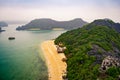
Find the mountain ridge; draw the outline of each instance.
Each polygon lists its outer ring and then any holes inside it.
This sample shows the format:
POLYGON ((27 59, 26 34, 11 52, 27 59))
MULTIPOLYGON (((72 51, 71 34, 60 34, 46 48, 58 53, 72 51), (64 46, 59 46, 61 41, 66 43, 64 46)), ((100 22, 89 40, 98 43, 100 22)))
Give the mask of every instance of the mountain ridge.
POLYGON ((96 25, 107 26, 111 28, 113 28, 118 32, 120 32, 120 23, 116 23, 110 19, 96 19, 98 20, 94 20, 91 24, 88 25, 96 25))

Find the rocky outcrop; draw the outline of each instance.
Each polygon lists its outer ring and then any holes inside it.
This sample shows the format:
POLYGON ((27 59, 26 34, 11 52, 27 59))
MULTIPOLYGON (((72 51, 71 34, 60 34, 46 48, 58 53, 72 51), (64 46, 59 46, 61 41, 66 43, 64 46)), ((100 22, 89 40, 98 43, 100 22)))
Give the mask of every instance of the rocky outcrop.
POLYGON ((116 57, 108 56, 102 61, 102 63, 100 69, 101 72, 107 72, 105 71, 109 69, 109 68, 114 66, 115 67, 120 67, 120 59, 116 57))
POLYGON ((95 56, 96 58, 96 62, 95 60, 94 65, 99 64, 101 64, 104 58, 108 57, 109 56, 117 57, 120 58, 119 54, 120 56, 120 52, 119 49, 114 46, 113 49, 114 50, 108 51, 104 50, 104 49, 97 45, 93 45, 92 48, 92 50, 88 51, 87 54, 91 56, 95 56))
POLYGON ((61 47, 58 45, 56 45, 57 49, 57 52, 60 53, 64 53, 64 52, 66 49, 66 47, 61 47))

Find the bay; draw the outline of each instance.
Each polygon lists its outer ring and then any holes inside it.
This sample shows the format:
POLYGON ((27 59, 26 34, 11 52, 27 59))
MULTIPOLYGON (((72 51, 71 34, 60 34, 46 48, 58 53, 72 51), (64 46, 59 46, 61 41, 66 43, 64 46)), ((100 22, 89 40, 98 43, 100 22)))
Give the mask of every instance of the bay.
POLYGON ((45 63, 45 60, 42 52, 40 48, 40 44, 44 41, 52 39, 54 39, 62 33, 66 31, 65 30, 61 30, 57 31, 53 30, 49 30, 29 31, 17 31, 15 30, 17 26, 21 25, 23 24, 12 24, 14 25, 10 25, 7 27, 2 28, 7 31, 0 33, 0 80, 47 80, 48 76, 47 67, 45 63), (13 35, 15 38, 15 40, 8 40, 8 37, 12 37, 13 35))

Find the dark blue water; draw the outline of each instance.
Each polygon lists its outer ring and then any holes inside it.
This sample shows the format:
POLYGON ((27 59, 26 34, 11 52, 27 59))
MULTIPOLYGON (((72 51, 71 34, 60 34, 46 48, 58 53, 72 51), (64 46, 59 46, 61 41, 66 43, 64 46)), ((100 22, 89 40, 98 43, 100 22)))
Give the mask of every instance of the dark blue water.
POLYGON ((64 31, 43 30, 37 31, 16 31, 15 28, 19 25, 11 25, 5 28, 3 28, 7 31, 0 33, 0 80, 47 80, 48 75, 44 57, 41 50, 40 49, 40 43, 46 40, 53 39, 55 38, 62 33, 66 31, 62 30, 64 31), (13 40, 8 40, 9 35, 10 36, 13 36, 17 39, 13 40))

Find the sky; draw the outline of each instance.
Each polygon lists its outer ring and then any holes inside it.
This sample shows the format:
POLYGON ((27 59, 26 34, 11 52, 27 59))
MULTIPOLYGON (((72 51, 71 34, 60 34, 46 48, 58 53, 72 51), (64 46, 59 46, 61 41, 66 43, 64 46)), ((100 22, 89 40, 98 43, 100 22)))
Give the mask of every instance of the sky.
POLYGON ((73 20, 71 19, 77 18, 81 18, 86 21, 89 22, 91 22, 96 19, 102 19, 107 18, 111 19, 116 22, 120 22, 120 0, 0 0, 0 21, 15 22, 28 22, 35 19, 44 18, 49 18, 54 19, 60 21, 73 20))

